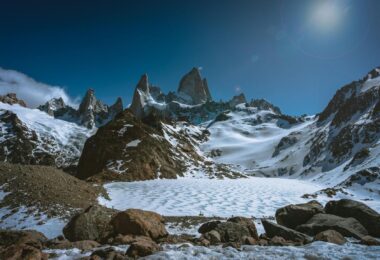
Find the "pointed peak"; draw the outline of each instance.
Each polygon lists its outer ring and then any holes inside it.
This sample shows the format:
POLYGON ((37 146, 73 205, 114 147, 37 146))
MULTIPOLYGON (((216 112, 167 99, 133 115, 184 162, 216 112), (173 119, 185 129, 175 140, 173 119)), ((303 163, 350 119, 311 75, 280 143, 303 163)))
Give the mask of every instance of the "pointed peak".
POLYGON ((137 88, 145 92, 149 91, 149 81, 148 76, 146 73, 142 75, 136 87, 137 88))

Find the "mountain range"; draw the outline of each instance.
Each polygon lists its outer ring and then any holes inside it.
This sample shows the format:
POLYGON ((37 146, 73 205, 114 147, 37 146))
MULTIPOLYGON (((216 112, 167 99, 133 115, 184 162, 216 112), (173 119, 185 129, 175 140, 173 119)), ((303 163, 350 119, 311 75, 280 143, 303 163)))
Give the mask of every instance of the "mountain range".
POLYGON ((240 178, 252 176, 299 178, 328 184, 334 192, 357 189, 371 196, 380 194, 379 184, 380 122, 380 68, 375 68, 362 78, 340 88, 319 114, 311 116, 290 116, 283 114, 279 108, 262 99, 247 101, 243 93, 227 101, 213 101, 206 78, 202 78, 200 69, 194 68, 181 79, 177 90, 164 94, 158 87, 151 84, 146 73, 142 76, 135 89, 131 105, 124 110, 120 97, 111 107, 96 99, 94 90, 87 91, 78 109, 69 106, 59 97, 53 99, 35 109, 28 108, 24 101, 20 100, 12 93, 0 97, 0 161, 24 164, 51 165, 61 168, 82 179, 104 182, 114 180, 132 181, 185 176, 216 178, 240 178))

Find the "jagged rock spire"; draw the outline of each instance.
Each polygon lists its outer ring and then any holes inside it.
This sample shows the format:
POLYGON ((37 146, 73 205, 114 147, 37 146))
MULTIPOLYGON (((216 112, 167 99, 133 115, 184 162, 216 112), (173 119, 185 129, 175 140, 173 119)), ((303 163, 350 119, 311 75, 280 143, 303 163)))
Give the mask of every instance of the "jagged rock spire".
POLYGON ((109 107, 109 112, 113 115, 115 115, 123 111, 123 103, 121 97, 118 97, 116 101, 113 105, 109 107))
POLYGON ((193 69, 182 78, 179 84, 178 93, 180 96, 192 104, 199 104, 204 103, 209 100, 211 100, 211 95, 208 87, 206 79, 202 79, 199 69, 194 67, 193 69))
POLYGON ((149 93, 150 92, 149 85, 148 74, 143 74, 145 75, 142 75, 135 89, 133 98, 132 103, 130 107, 130 109, 134 115, 138 118, 142 118, 144 116, 144 112, 145 100, 149 93))

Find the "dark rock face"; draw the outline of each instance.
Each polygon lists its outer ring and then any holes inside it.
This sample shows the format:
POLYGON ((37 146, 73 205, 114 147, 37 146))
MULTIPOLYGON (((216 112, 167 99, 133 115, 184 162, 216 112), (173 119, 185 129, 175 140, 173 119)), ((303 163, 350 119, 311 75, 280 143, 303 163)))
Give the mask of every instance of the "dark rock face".
POLYGON ((294 241, 302 242, 303 243, 307 243, 311 242, 312 238, 302 233, 292 229, 276 224, 267 220, 262 220, 262 223, 264 227, 267 236, 270 238, 277 236, 281 237, 287 240, 294 241))
POLYGON ((322 241, 335 244, 342 245, 346 243, 346 239, 338 232, 334 230, 327 230, 317 234, 314 239, 316 241, 322 241))
POLYGON ((284 207, 277 210, 275 215, 276 217, 277 223, 286 227, 293 229, 300 225, 304 224, 312 217, 316 214, 325 212, 324 211, 323 207, 319 202, 315 201, 311 201, 303 204, 289 205, 284 207))
POLYGON ((380 119, 379 115, 380 101, 380 85, 377 78, 373 80, 378 74, 379 69, 375 69, 362 79, 351 83, 338 90, 322 113, 318 115, 317 125, 319 129, 312 138, 310 152, 304 157, 304 166, 308 165, 312 167, 322 167, 322 171, 328 171, 349 160, 352 160, 346 169, 362 163, 367 159, 365 151, 378 142, 379 138, 378 133, 380 129, 380 119), (361 153, 353 153, 360 149, 364 152, 361 153))
POLYGON ((17 116, 17 115, 10 111, 0 111, 0 127, 4 141, 1 143, 2 149, 0 149, 0 161, 4 161, 12 163, 28 164, 37 165, 35 164, 44 165, 55 165, 55 156, 43 149, 38 149, 38 138, 36 132, 28 128, 17 116))
POLYGON ((294 132, 290 134, 289 135, 282 138, 276 147, 274 153, 273 151, 272 157, 278 156, 282 150, 284 150, 292 146, 298 142, 298 133, 296 132, 294 132))
POLYGON ((344 236, 357 238, 359 239, 364 236, 368 235, 368 231, 354 218, 344 218, 337 216, 329 214, 316 214, 305 224, 298 226, 297 230, 303 233, 313 236, 321 232, 328 230, 334 230, 340 233, 344 236))
POLYGON ((140 119, 147 115, 145 109, 148 109, 148 107, 145 108, 148 99, 150 95, 150 88, 147 74, 144 74, 140 79, 140 80, 135 89, 135 90, 130 108, 129 108, 134 115, 138 118, 140 119))
POLYGON ((380 237, 380 214, 363 203, 347 199, 343 199, 338 201, 331 201, 327 203, 325 207, 326 213, 335 215, 346 218, 352 217, 359 221, 368 231, 369 234, 376 237, 380 237))
POLYGON ((380 179, 380 168, 378 167, 369 167, 371 168, 364 169, 357 172, 352 175, 344 181, 339 185, 343 187, 348 188, 356 184, 359 185, 364 185, 368 183, 374 182, 380 179))
POLYGON ((145 236, 155 240, 165 237, 168 235, 164 224, 164 220, 162 216, 154 212, 141 210, 137 209, 130 209, 118 213, 112 218, 111 222, 115 234, 145 236))
POLYGON ((26 103, 22 100, 18 99, 15 93, 9 93, 5 95, 0 95, 0 102, 5 103, 10 105, 17 104, 24 107, 27 107, 26 103))
POLYGON ((111 234, 113 230, 110 222, 113 216, 117 212, 114 210, 99 206, 95 205, 87 208, 85 211, 78 214, 71 219, 68 224, 64 227, 63 232, 66 238, 72 242, 86 240, 102 241, 106 238, 111 234))
POLYGON ((199 69, 194 68, 182 78, 179 84, 178 93, 181 98, 184 99, 185 103, 190 104, 199 104, 204 103, 209 100, 211 100, 211 97, 207 82, 206 80, 202 79, 199 69))
POLYGON ((256 100, 251 100, 249 104, 250 107, 256 107, 260 110, 271 110, 275 113, 278 114, 282 114, 280 109, 267 101, 263 99, 254 99, 256 100))

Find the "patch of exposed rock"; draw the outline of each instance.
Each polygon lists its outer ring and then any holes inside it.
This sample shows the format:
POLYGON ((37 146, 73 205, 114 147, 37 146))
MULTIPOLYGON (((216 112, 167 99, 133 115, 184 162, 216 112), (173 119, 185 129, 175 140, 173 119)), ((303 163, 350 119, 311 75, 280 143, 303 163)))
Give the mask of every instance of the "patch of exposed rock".
POLYGON ((14 93, 9 93, 5 95, 0 95, 0 102, 5 103, 11 105, 17 104, 24 107, 27 107, 26 102, 22 100, 17 98, 17 95, 14 93))

